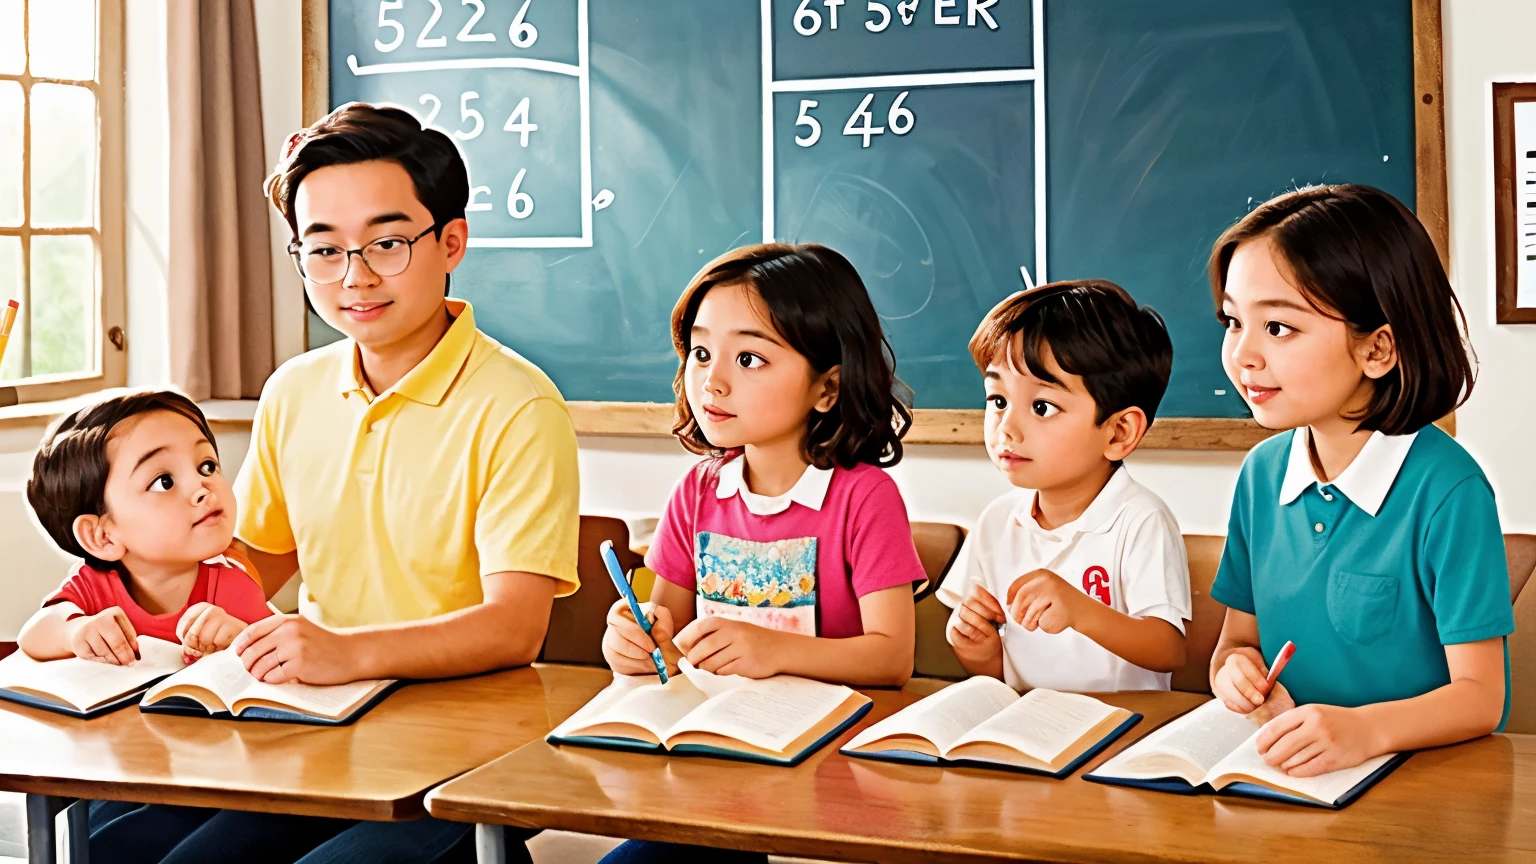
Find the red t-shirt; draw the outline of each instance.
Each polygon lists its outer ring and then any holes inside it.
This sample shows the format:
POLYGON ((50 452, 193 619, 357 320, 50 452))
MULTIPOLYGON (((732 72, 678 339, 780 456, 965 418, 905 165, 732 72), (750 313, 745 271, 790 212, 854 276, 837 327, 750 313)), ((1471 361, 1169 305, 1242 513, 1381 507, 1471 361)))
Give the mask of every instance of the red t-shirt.
POLYGON ((116 572, 95 570, 84 563, 78 564, 58 590, 44 601, 44 607, 65 601, 74 604, 89 616, 115 606, 124 610, 137 635, 153 637, 180 644, 175 630, 182 615, 196 603, 211 602, 241 621, 249 624, 273 614, 267 605, 260 581, 245 569, 245 565, 228 556, 219 556, 202 563, 192 590, 183 608, 176 612, 163 615, 151 615, 134 601, 121 577, 116 572))

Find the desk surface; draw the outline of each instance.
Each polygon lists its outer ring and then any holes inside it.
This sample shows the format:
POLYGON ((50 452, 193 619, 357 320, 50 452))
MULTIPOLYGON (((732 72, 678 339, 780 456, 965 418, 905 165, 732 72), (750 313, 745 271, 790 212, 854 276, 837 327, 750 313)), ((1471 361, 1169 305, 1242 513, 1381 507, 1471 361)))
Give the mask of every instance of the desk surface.
POLYGON ((605 670, 540 665, 470 678, 410 685, 394 693, 351 726, 337 728, 145 714, 132 707, 88 721, 0 702, 0 790, 72 797, 207 806, 373 820, 409 819, 424 815, 423 796, 432 787, 539 738, 595 695, 611 677, 605 670))
MULTIPOLYGON (((1524 859, 1536 854, 1536 736, 1494 736, 1460 746, 1420 753, 1346 810, 1335 812, 1241 799, 1173 795, 1085 783, 1079 773, 1062 781, 998 771, 907 766, 845 758, 835 751, 855 733, 851 731, 793 769, 694 757, 669 757, 532 743, 433 791, 426 800, 430 813, 441 818, 711 845, 842 860, 917 861, 983 861, 1004 859, 1160 862, 1184 860, 1283 862, 1524 859)), ((1141 712, 1146 718, 1088 768, 1208 697, 1180 693, 1108 695, 1105 700, 1141 712)), ((859 729, 936 689, 936 682, 915 682, 902 691, 870 691, 876 705, 859 729)))

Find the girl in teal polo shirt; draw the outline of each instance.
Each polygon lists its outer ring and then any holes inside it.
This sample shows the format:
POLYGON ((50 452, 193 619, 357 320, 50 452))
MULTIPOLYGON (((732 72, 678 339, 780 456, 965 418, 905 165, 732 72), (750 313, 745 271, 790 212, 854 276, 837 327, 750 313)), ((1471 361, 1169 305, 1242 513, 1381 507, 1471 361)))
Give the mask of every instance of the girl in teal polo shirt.
POLYGON ((1515 629, 1502 538, 1492 488, 1472 456, 1432 423, 1464 403, 1476 378, 1462 314, 1429 236, 1416 217, 1392 196, 1367 186, 1342 185, 1306 188, 1269 201, 1220 236, 1210 259, 1210 280, 1225 332, 1224 367, 1263 427, 1291 431, 1257 445, 1244 463, 1234 495, 1228 538, 1211 596, 1229 608, 1212 664, 1212 690, 1232 711, 1250 713, 1265 701, 1266 664, 1289 639, 1298 649, 1280 679, 1297 707, 1277 702, 1257 744, 1266 761, 1297 777, 1352 767, 1380 754, 1449 744, 1496 731, 1508 714, 1507 636, 1515 629))

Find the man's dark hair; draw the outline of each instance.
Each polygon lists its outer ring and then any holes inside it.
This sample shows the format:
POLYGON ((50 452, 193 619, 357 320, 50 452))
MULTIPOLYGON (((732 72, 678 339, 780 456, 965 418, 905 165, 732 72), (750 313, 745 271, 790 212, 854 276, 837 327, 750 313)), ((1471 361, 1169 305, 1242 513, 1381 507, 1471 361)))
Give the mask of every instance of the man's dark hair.
POLYGON ((465 218, 469 189, 467 168, 457 147, 443 131, 425 127, 407 110, 355 102, 338 107, 327 116, 290 137, 279 162, 265 184, 266 195, 290 226, 295 244, 300 236, 294 205, 299 186, 309 173, 324 167, 380 160, 394 161, 404 169, 414 184, 416 196, 433 216, 435 238, 441 239, 442 228, 452 220, 465 218))
POLYGON ((1319 313, 1344 323, 1357 338, 1390 324, 1397 355, 1396 366, 1375 382, 1369 404, 1347 419, 1359 421, 1360 428, 1395 436, 1414 432, 1454 411, 1470 397, 1476 378, 1476 359, 1467 338, 1464 314, 1426 229, 1415 215, 1392 195, 1367 185, 1345 184, 1303 188, 1267 201, 1221 235, 1216 242, 1209 263, 1209 277, 1218 320, 1227 323, 1222 308, 1229 266, 1238 245, 1267 237, 1276 255, 1288 268, 1294 286, 1319 313))
POLYGON ((1121 286, 1102 280, 1082 280, 1053 283, 1015 294, 998 304, 986 315, 968 344, 973 359, 981 371, 1004 360, 1012 367, 1050 383, 1060 385, 1041 359, 1046 346, 1062 371, 1081 377, 1096 406, 1095 424, 1102 425, 1111 415, 1131 407, 1142 409, 1150 425, 1167 387, 1171 372, 1173 348, 1164 321, 1153 308, 1138 305, 1121 286))
POLYGON ((156 411, 172 412, 189 418, 217 451, 214 435, 198 405, 178 392, 160 390, 114 396, 65 415, 49 428, 34 458, 31 476, 27 485, 27 499, 41 526, 64 553, 83 558, 90 567, 104 572, 118 569, 118 563, 100 560, 89 554, 78 541, 72 529, 78 516, 105 514, 104 495, 110 467, 106 447, 115 427, 130 419, 156 411))

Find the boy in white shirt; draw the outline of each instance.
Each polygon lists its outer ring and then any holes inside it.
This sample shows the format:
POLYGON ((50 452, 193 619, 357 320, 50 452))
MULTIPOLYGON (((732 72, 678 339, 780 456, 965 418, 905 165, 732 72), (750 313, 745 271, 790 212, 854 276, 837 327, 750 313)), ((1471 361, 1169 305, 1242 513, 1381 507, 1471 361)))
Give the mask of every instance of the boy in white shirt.
POLYGON ((1173 349, 1162 319, 1112 283, 1088 280, 1052 284, 1016 294, 994 307, 979 326, 968 346, 986 381, 985 441, 990 457, 1016 488, 987 506, 952 572, 937 591, 940 600, 955 609, 947 628, 947 638, 968 673, 1000 678, 1018 690, 1040 687, 1072 691, 1164 690, 1185 658, 1184 628, 1191 608, 1187 555, 1177 521, 1162 499, 1132 479, 1121 463, 1140 443, 1167 388, 1173 349))

